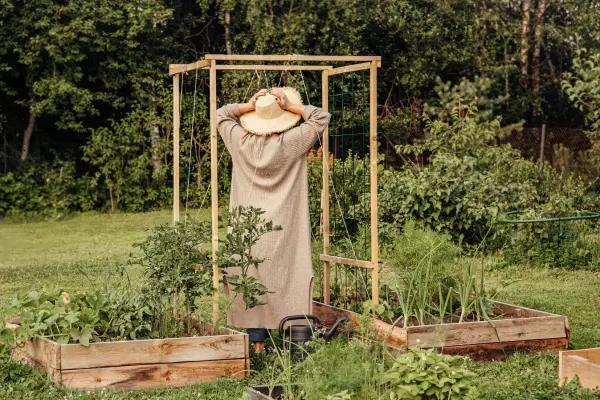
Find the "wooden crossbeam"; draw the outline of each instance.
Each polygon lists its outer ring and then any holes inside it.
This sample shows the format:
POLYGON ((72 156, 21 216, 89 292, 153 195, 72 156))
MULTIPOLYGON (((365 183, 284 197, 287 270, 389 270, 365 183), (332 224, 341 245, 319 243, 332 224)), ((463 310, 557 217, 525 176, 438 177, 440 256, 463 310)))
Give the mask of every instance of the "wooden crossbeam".
POLYGON ((334 68, 331 66, 326 66, 304 65, 217 65, 216 69, 219 70, 250 70, 248 71, 257 70, 311 70, 315 71, 330 70, 334 68))
POLYGON ((304 55, 236 55, 214 54, 205 54, 205 60, 234 61, 272 61, 285 62, 300 61, 323 62, 352 62, 381 61, 381 56, 326 56, 304 55))
POLYGON ((337 68, 334 68, 328 71, 328 75, 331 76, 346 73, 359 71, 364 70, 369 70, 371 67, 371 62, 365 62, 367 63, 363 63, 345 66, 337 68))
POLYGON ((211 64, 211 60, 238 61, 270 61, 274 62, 313 61, 347 62, 368 60, 369 62, 336 68, 331 66, 309 65, 217 65, 217 70, 323 70, 330 70, 329 75, 335 75, 343 73, 369 69, 371 61, 375 61, 378 68, 381 68, 381 57, 377 56, 301 56, 297 55, 285 56, 269 56, 223 55, 207 55, 205 59, 189 64, 169 64, 169 75, 171 76, 200 69, 209 68, 211 64))
POLYGON ((190 64, 169 64, 169 75, 171 76, 198 69, 201 69, 210 67, 210 61, 205 60, 201 60, 190 64))
POLYGON ((373 268, 373 263, 370 261, 359 260, 353 259, 334 256, 330 255, 322 254, 320 256, 320 260, 331 263, 343 264, 348 265, 352 265, 364 268, 373 268))

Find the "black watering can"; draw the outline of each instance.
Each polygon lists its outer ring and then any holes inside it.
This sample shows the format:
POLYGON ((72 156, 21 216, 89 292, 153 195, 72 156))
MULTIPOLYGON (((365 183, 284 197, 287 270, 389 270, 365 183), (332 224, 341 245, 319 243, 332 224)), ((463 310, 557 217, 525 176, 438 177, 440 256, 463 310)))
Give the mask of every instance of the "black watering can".
MULTIPOLYGON (((321 326, 317 317, 313 315, 295 315, 289 316, 282 319, 279 326, 279 334, 283 341, 285 348, 290 348, 292 354, 302 361, 310 350, 306 345, 313 337, 313 333, 317 332, 321 326), (286 323, 295 320, 310 320, 314 322, 309 325, 291 325, 284 329, 286 323)), ((347 321, 348 317, 344 316, 339 318, 329 330, 321 336, 328 342, 335 335, 340 325, 347 321)))

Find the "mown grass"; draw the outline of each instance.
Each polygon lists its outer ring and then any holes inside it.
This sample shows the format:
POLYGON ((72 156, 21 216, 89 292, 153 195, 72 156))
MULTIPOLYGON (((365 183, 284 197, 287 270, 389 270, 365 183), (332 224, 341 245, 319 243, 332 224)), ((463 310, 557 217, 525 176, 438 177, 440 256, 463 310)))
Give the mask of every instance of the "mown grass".
MULTIPOLYGON (((16 291, 43 286, 71 290, 81 290, 103 283, 110 266, 126 262, 132 249, 131 245, 144 239, 148 230, 154 226, 172 220, 169 210, 142 214, 118 214, 110 215, 93 213, 76 215, 64 221, 46 222, 26 222, 0 221, 0 311, 16 291)), ((569 316, 572 335, 571 348, 596 347, 600 345, 600 273, 524 267, 511 267, 488 272, 488 285, 495 286, 505 280, 522 279, 503 290, 500 298, 512 303, 569 316)), ((473 363, 472 367, 479 375, 476 380, 479 399, 600 399, 600 395, 570 387, 559 389, 557 357, 533 354, 510 357, 506 362, 473 363)), ((42 376, 31 371, 28 367, 10 363, 0 365, 0 399, 129 399, 241 399, 249 381, 224 379, 212 384, 195 385, 183 388, 147 391, 125 391, 75 392, 55 387, 42 376)), ((203 210, 198 216, 205 218, 210 214, 203 210)))
MULTIPOLYGON (((103 283, 111 266, 127 262, 130 254, 135 250, 132 245, 143 240, 150 229, 157 225, 171 221, 171 211, 159 211, 140 214, 107 214, 93 213, 79 214, 62 221, 50 221, 14 223, 10 220, 0 221, 0 307, 18 291, 27 288, 35 288, 44 286, 50 288, 61 288, 67 291, 77 289, 86 289, 103 283)), ((194 211, 190 214, 202 218, 208 218, 210 214, 206 209, 199 212, 194 211)), ((131 268, 133 274, 136 268, 131 268)))

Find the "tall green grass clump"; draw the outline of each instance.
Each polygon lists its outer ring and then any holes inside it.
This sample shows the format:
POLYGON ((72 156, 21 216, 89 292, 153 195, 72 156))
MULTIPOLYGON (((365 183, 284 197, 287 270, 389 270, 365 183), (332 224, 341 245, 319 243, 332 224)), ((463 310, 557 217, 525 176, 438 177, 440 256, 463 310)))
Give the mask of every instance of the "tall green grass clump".
POLYGON ((416 269, 420 269, 419 284, 427 286, 430 291, 437 290, 439 283, 450 283, 449 278, 455 269, 456 261, 461 252, 460 248, 452 242, 449 235, 437 232, 427 228, 419 228, 414 221, 408 221, 404 226, 403 232, 396 240, 394 247, 386 256, 386 260, 383 271, 383 281, 396 288, 405 288, 415 281, 414 274, 416 269), (425 265, 429 268, 418 268, 425 265))

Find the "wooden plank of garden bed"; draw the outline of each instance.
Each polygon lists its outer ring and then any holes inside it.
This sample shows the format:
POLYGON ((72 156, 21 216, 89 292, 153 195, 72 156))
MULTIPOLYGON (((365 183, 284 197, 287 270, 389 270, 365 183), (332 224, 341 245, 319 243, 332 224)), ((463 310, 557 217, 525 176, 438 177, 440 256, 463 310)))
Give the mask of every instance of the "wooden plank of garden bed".
POLYGON ((503 312, 509 315, 515 316, 519 318, 530 317, 555 316, 558 314, 554 314, 525 307, 517 306, 497 301, 494 302, 494 307, 499 308, 503 312))
POLYGON ((19 348, 18 351, 27 354, 29 358, 33 359, 53 369, 60 369, 61 367, 60 345, 57 343, 44 338, 34 338, 25 343, 24 347, 19 348))
POLYGON ((563 338, 567 337, 565 317, 561 316, 549 316, 551 317, 518 318, 489 321, 457 323, 411 327, 407 328, 408 334, 408 346, 425 348, 436 347, 442 347, 503 342, 544 339, 563 338))
POLYGON ((174 363, 181 362, 218 360, 229 359, 241 359, 246 358, 246 343, 245 335, 239 334, 232 335, 209 336, 182 338, 143 340, 94 343, 87 346, 75 344, 61 346, 62 370, 146 364, 174 363))
POLYGON ((469 345, 444 347, 439 349, 442 353, 452 355, 469 356, 474 360, 479 361, 504 360, 507 356, 516 352, 530 352, 539 351, 555 353, 568 347, 568 338, 555 338, 553 339, 525 340, 521 341, 473 344, 469 345))
POLYGON ((559 383, 564 384, 569 382, 577 376, 580 387, 591 389, 598 389, 600 386, 600 365, 584 356, 570 351, 560 352, 559 359, 559 383))
POLYGON ((133 389, 147 389, 182 386, 193 383, 214 381, 217 376, 228 376, 241 378, 246 376, 246 359, 237 359, 235 360, 224 360, 193 362, 170 363, 98 368, 67 370, 62 372, 62 383, 67 387, 77 389, 93 389, 110 388, 133 389))
POLYGON ((24 361, 34 368, 45 372, 52 381, 60 383, 61 379, 61 370, 60 345, 45 338, 34 338, 26 342, 24 346, 16 349, 13 354, 13 359, 17 361, 24 361))
MULTIPOLYGON (((319 318, 321 324, 328 326, 332 326, 338 318, 345 316, 349 318, 348 325, 353 328, 360 326, 359 314, 346 310, 331 306, 315 301, 313 301, 313 314, 319 318)), ((407 333, 405 329, 399 327, 395 327, 382 321, 374 319, 375 320, 371 320, 371 326, 377 333, 381 337, 377 338, 385 341, 387 345, 394 347, 405 347, 407 342, 407 333)))

